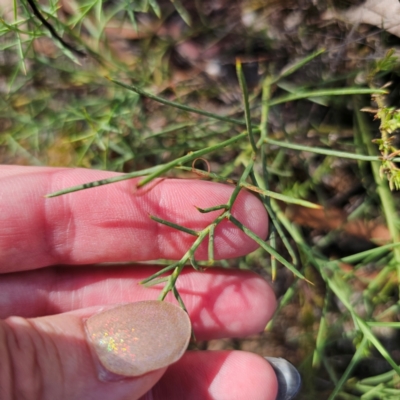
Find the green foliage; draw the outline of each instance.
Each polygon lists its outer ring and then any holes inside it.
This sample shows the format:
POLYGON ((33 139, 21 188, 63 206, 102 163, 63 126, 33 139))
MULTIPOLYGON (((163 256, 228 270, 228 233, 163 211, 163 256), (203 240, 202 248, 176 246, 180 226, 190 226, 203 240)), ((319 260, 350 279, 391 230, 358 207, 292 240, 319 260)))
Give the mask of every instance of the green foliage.
MULTIPOLYGON (((376 119, 380 120, 380 138, 373 141, 378 145, 381 156, 382 163, 380 171, 382 176, 386 175, 391 190, 400 190, 400 171, 394 163, 393 160, 400 152, 393 144, 395 138, 394 136, 398 131, 400 127, 400 110, 386 105, 386 97, 381 94, 377 94, 372 97, 378 107, 375 109, 367 108, 363 111, 374 113, 376 119)), ((392 71, 399 67, 399 60, 394 54, 394 50, 392 49, 386 53, 385 57, 380 60, 376 61, 368 76, 371 88, 374 84, 374 81, 378 78, 380 74, 392 71)), ((389 82, 386 86, 390 86, 389 82)))
MULTIPOLYGON (((400 153, 400 150, 396 148, 393 144, 394 135, 399 128, 400 130, 400 110, 390 107, 383 106, 377 110, 376 116, 381 122, 380 126, 381 138, 374 141, 378 144, 382 157, 381 174, 387 177, 391 190, 395 189, 400 190, 400 169, 396 167, 393 161, 394 157, 400 153)), ((378 105, 384 105, 384 98, 377 98, 378 105)))
MULTIPOLYGON (((188 37, 197 37, 202 30, 224 32, 219 26, 203 25, 190 18, 185 5, 175 1, 163 8, 154 0, 108 2, 96 0, 70 4, 71 10, 64 12, 59 2, 41 3, 40 11, 64 41, 78 52, 65 47, 32 12, 27 2, 22 2, 12 16, 0 22, 0 45, 5 57, 1 63, 0 144, 7 155, 6 162, 36 165, 79 166, 126 172, 118 177, 62 190, 49 197, 141 176, 140 187, 161 176, 181 177, 184 172, 196 173, 204 179, 235 185, 235 190, 228 202, 198 212, 220 211, 220 215, 208 226, 198 232, 152 215, 153 220, 193 236, 193 243, 180 260, 162 260, 163 268, 141 283, 148 286, 162 283, 161 300, 171 291, 184 308, 182 299, 175 285, 183 268, 190 265, 199 271, 214 265, 229 265, 229 261, 215 261, 214 256, 215 227, 224 220, 230 221, 260 245, 260 251, 238 262, 243 266, 263 272, 268 277, 290 281, 281 295, 277 313, 267 329, 274 329, 284 308, 304 298, 304 307, 299 309, 296 344, 310 362, 302 371, 314 376, 322 371, 334 386, 329 398, 349 396, 354 393, 367 396, 399 395, 396 360, 376 332, 377 328, 397 329, 398 299, 396 293, 400 275, 399 223, 397 217, 397 200, 380 176, 386 175, 391 189, 399 189, 398 151, 393 140, 400 123, 400 111, 385 105, 386 88, 376 89, 372 82, 399 67, 392 51, 369 69, 370 88, 357 85, 351 74, 338 78, 311 79, 304 72, 326 55, 318 49, 285 65, 270 64, 260 68, 261 80, 255 88, 248 88, 242 62, 236 61, 238 84, 211 83, 207 86, 201 81, 176 82, 168 58, 176 44, 188 37), (335 162, 355 171, 368 196, 361 204, 352 203, 348 219, 385 218, 393 243, 337 259, 323 255, 324 247, 335 244, 343 233, 342 226, 311 236, 290 219, 284 207, 295 204, 315 211, 327 206, 327 194, 320 190, 322 180, 335 173, 335 162), (271 218, 272 231, 269 241, 258 237, 231 215, 231 209, 240 190, 249 190, 259 196, 271 218), (330 133, 345 130, 339 121, 336 126, 327 126, 312 119, 312 107, 329 107, 330 112, 340 114, 352 108, 355 122, 349 138, 331 140, 330 133), (339 376, 327 350, 331 342, 344 338, 349 339, 356 346, 350 361, 339 376), (392 369, 387 373, 364 379, 353 378, 354 368, 372 354, 379 354, 392 369), (359 112, 358 98, 368 99, 372 94, 378 107, 365 109, 381 121, 380 138, 375 140, 381 154, 377 154, 365 115, 359 112), (186 22, 183 39, 157 33, 162 22, 176 10, 186 22), (208 261, 195 260, 195 250, 205 241, 208 246, 208 261), (211 171, 200 171, 191 165, 200 156, 212 165, 211 171), (108 32, 122 27, 130 32, 120 43, 108 32), (358 275, 359 270, 372 266, 378 275, 371 279, 358 275), (292 113, 302 122, 293 127, 284 120, 292 113), (220 99, 230 94, 235 100, 231 104, 218 107, 220 99), (311 338, 303 348, 300 335, 311 338), (147 12, 145 24, 140 20, 142 12, 147 12), (129 51, 122 52, 119 46, 127 46, 129 51), (302 72, 307 78, 298 83, 302 72), (303 130, 305 120, 309 125, 303 130)), ((265 23, 258 41, 271 42, 265 23)), ((249 29, 249 41, 255 32, 249 29)))
POLYGON ((385 55, 382 59, 379 59, 373 62, 369 72, 368 79, 370 82, 374 80, 378 74, 395 71, 399 66, 398 57, 394 55, 396 50, 390 49, 385 55))

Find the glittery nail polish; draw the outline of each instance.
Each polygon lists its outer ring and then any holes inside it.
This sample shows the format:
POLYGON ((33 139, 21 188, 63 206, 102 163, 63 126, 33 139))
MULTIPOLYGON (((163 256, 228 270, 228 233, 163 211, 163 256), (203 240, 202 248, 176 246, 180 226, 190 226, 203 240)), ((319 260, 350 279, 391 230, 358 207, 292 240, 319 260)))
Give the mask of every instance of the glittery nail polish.
POLYGON ((100 363, 102 367, 99 372, 99 380, 112 380, 143 375, 148 372, 168 366, 179 359, 187 348, 191 333, 191 325, 188 315, 180 307, 164 301, 143 301, 115 307, 91 316, 85 323, 86 334, 95 357, 100 363))

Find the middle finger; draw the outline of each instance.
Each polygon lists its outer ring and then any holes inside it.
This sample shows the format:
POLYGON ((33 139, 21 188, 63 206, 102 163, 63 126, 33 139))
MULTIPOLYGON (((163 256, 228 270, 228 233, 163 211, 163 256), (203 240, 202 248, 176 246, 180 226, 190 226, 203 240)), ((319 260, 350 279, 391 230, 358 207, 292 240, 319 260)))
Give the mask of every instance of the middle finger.
MULTIPOLYGON (((156 272, 159 268, 140 265, 141 266, 73 267, 55 267, 32 271, 4 274, 0 281, 0 317, 5 318, 11 315, 17 315, 25 317, 33 317, 56 314, 93 306, 157 299, 163 285, 147 288, 139 284, 143 279, 156 272)), ((224 337, 243 337, 262 331, 275 310, 276 300, 272 290, 265 280, 250 271, 230 270, 215 268, 209 269, 203 273, 198 273, 189 268, 182 272, 177 284, 177 288, 188 310, 196 337, 200 340, 224 337)), ((170 295, 167 301, 176 302, 170 295)))

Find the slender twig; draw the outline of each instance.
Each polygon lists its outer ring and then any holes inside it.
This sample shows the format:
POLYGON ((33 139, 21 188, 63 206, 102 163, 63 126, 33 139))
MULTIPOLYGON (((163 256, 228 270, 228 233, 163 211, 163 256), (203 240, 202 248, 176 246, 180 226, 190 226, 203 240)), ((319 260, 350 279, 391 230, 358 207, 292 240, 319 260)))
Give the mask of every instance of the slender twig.
POLYGON ((68 43, 57 33, 55 29, 44 17, 41 13, 38 6, 36 5, 34 0, 26 0, 29 5, 31 8, 34 14, 42 23, 48 30, 54 39, 58 41, 63 47, 78 55, 82 57, 86 57, 88 55, 82 51, 77 49, 72 45, 68 43))
POLYGON ((257 148, 252 129, 250 110, 248 91, 247 86, 240 59, 236 59, 236 70, 240 86, 242 93, 243 100, 245 113, 245 117, 246 125, 249 137, 250 143, 254 152, 257 153, 257 148))
POLYGON ((246 137, 248 133, 244 132, 227 140, 206 148, 193 152, 191 152, 185 156, 176 159, 169 163, 125 174, 110 178, 100 180, 64 189, 45 195, 45 197, 50 198, 86 189, 131 179, 137 177, 148 176, 140 181, 137 185, 137 187, 141 187, 175 167, 186 162, 189 162, 201 156, 234 143, 246 137))
MULTIPOLYGON (((314 147, 297 144, 289 142, 279 141, 269 138, 265 138, 264 141, 266 143, 293 150, 302 151, 319 154, 343 158, 364 161, 377 162, 381 162, 382 158, 378 156, 370 155, 366 155, 347 152, 322 148, 318 147, 314 147)), ((400 158, 393 158, 392 161, 396 162, 400 162, 400 158)))
POLYGON ((119 81, 110 78, 106 78, 112 82, 124 88, 129 90, 165 105, 171 106, 178 109, 185 111, 194 113, 222 121, 236 124, 241 125, 246 125, 246 121, 242 120, 234 119, 229 117, 221 116, 217 114, 198 109, 175 102, 167 100, 161 97, 148 92, 134 85, 129 85, 119 81))

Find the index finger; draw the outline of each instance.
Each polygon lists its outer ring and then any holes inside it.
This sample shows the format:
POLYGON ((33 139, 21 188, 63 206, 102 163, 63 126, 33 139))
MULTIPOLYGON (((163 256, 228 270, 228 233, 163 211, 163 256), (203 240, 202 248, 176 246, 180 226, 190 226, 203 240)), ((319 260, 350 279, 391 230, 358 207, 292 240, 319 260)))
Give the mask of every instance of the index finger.
MULTIPOLYGON (((56 264, 87 264, 105 262, 140 261, 160 259, 180 259, 197 238, 149 219, 150 214, 197 231, 206 228, 222 211, 201 214, 195 207, 206 208, 226 203, 234 190, 231 186, 204 181, 168 179, 160 180, 135 192, 135 180, 129 180, 77 192, 54 198, 45 199, 43 195, 68 187, 113 176, 117 173, 80 169, 1 166, 0 171, 0 185, 2 189, 0 200, 0 272, 28 270, 56 264)), ((258 248, 256 243, 228 221, 223 221, 216 227, 214 243, 215 258, 231 258, 246 254, 258 248)), ((247 227, 261 237, 266 237, 268 228, 268 218, 264 207, 256 197, 242 190, 233 207, 232 214, 247 227)), ((207 240, 196 251, 196 260, 207 259, 207 240)))

